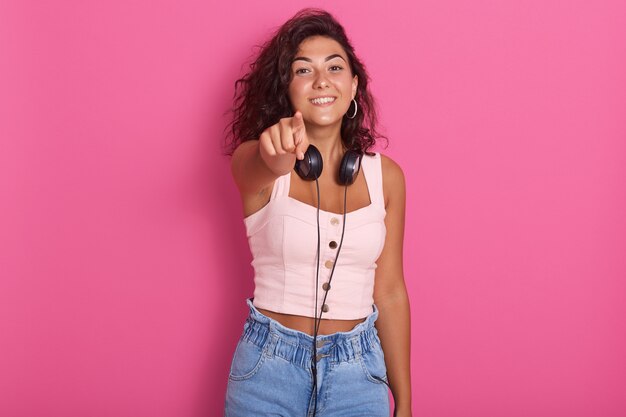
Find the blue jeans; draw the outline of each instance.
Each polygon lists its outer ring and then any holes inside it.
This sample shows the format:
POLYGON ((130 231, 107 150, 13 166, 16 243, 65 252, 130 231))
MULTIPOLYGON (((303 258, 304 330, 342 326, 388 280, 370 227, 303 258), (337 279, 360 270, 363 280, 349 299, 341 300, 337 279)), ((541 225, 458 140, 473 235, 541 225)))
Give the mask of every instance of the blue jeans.
POLYGON ((246 299, 251 312, 244 324, 243 331, 234 353, 229 376, 225 404, 225 417, 272 416, 295 417, 311 417, 316 407, 316 417, 389 417, 390 413, 386 371, 383 352, 374 323, 378 316, 378 309, 373 304, 373 312, 351 330, 317 337, 317 399, 314 398, 312 363, 313 337, 305 333, 288 328, 259 312, 252 304, 252 299, 246 299))

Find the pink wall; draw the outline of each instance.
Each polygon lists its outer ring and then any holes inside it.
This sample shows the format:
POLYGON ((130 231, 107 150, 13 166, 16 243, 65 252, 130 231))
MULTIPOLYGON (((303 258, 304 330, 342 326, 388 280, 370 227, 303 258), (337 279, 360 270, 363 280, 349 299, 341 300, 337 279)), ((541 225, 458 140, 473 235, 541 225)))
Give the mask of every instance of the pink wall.
MULTIPOLYGON (((180 2, 165 1, 99 2, 3 2, 0 8, 0 278, 0 416, 193 417, 220 415, 230 358, 246 315, 245 297, 252 295, 252 275, 239 198, 219 146, 235 79, 245 70, 253 46, 308 2, 180 2)), ((340 18, 369 71, 390 146, 382 150, 403 166, 408 186, 404 271, 412 302, 412 361, 415 417, 571 417, 626 416, 626 76, 626 7, 623 2, 543 1, 508 2, 440 0, 417 2, 317 2, 340 18)))

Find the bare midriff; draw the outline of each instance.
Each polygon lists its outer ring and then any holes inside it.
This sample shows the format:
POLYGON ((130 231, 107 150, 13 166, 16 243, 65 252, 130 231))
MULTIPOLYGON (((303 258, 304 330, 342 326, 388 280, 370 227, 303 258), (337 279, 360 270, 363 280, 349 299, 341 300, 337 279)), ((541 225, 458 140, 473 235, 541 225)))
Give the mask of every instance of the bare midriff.
MULTIPOLYGON (((313 335, 314 324, 315 320, 314 318, 296 315, 292 315, 273 312, 265 309, 257 308, 261 313, 275 320, 285 327, 292 329, 311 335, 313 335)), ((338 332, 347 332, 351 330, 357 325, 365 320, 365 318, 360 319, 350 320, 326 319, 322 319, 319 326, 318 335, 332 334, 338 332)))

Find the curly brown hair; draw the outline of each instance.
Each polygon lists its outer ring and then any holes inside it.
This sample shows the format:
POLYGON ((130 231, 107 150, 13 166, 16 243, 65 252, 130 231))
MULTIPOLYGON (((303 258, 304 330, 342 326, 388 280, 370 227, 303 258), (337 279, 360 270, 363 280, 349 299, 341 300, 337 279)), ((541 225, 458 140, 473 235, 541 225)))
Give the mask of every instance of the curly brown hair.
MULTIPOLYGON (((292 62, 302 41, 311 36, 319 35, 331 38, 338 42, 347 54, 352 75, 357 74, 359 80, 355 97, 359 110, 353 119, 344 116, 341 128, 341 137, 345 147, 359 152, 370 154, 369 149, 375 145, 377 138, 387 138, 376 131, 377 115, 375 101, 368 88, 369 77, 364 65, 358 58, 343 28, 329 12, 316 8, 306 8, 299 11, 276 31, 270 40, 263 44, 257 57, 250 65, 250 71, 235 82, 234 102, 231 111, 233 115, 232 119, 225 129, 230 128, 225 141, 225 154, 232 155, 237 146, 244 141, 258 139, 266 128, 278 122, 281 118, 293 116, 294 111, 288 96, 288 89, 293 75, 291 69, 292 62)), ((348 113, 354 112, 349 109, 348 113)))

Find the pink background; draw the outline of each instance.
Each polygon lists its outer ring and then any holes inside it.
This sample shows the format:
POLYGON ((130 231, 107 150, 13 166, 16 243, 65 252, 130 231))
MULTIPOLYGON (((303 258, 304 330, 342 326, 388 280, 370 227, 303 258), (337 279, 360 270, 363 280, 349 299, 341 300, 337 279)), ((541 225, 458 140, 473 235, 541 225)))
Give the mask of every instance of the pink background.
POLYGON ((626 5, 619 1, 438 1, 403 2, 319 1, 178 2, 166 1, 1 2, 0 12, 0 416, 179 417, 220 416, 230 360, 247 312, 244 299, 252 293, 252 271, 239 198, 220 145, 235 81, 246 69, 254 48, 300 8, 313 5, 327 8, 342 22, 369 71, 390 147, 381 150, 404 167, 408 193, 405 244, 405 276, 411 300, 414 417, 626 416, 626 5))

